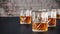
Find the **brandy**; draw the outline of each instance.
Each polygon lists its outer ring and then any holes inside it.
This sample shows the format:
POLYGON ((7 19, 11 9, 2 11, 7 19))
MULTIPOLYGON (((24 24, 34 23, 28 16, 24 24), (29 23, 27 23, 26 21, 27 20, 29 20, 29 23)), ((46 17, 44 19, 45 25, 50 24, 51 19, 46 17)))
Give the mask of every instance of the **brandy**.
POLYGON ((25 16, 20 16, 20 24, 23 24, 25 21, 25 16))
POLYGON ((39 32, 44 32, 48 30, 48 26, 47 23, 32 23, 32 31, 39 32))
POLYGON ((26 20, 25 20, 27 24, 30 24, 31 22, 31 16, 26 16, 26 20))
POLYGON ((48 18, 49 22, 48 25, 49 23, 49 27, 56 26, 56 18, 48 18))
POLYGON ((20 16, 20 24, 31 24, 31 16, 20 16))
POLYGON ((57 18, 60 19, 60 14, 57 14, 57 18))

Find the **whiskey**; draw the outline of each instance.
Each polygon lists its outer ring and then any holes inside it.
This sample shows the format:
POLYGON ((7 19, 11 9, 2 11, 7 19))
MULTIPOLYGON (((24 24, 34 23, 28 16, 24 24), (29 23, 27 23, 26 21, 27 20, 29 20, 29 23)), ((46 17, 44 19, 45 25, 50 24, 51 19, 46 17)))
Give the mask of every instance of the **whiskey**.
POLYGON ((31 22, 31 16, 26 16, 26 20, 25 20, 27 24, 30 24, 31 22))
POLYGON ((57 14, 57 18, 60 19, 60 14, 57 14))
POLYGON ((48 26, 47 23, 32 23, 32 31, 39 32, 44 32, 48 30, 48 26))
POLYGON ((57 19, 60 19, 60 9, 57 9, 57 19))
POLYGON ((20 24, 31 24, 31 16, 20 16, 20 24))
POLYGON ((25 21, 25 16, 20 16, 20 24, 23 24, 25 21))
POLYGON ((48 25, 49 23, 49 27, 56 26, 56 18, 48 18, 49 22, 48 25))

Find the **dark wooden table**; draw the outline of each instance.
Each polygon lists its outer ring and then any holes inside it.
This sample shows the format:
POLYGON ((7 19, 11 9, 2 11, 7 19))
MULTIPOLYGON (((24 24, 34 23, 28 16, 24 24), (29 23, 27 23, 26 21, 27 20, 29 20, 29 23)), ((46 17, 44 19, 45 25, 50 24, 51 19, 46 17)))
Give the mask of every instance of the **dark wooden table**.
POLYGON ((0 17, 0 34, 60 34, 60 20, 58 19, 57 18, 57 23, 55 28, 48 28, 48 31, 46 32, 37 32, 39 33, 35 32, 32 32, 31 25, 32 24, 28 25, 20 25, 19 22, 19 17, 0 17))

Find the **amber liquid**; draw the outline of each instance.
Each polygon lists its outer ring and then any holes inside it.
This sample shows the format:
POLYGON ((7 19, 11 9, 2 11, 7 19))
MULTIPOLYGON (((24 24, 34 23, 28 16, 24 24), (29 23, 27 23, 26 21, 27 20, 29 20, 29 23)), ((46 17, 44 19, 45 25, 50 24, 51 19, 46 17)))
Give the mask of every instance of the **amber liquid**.
POLYGON ((31 24, 31 16, 20 16, 20 24, 31 24))
POLYGON ((31 22, 31 16, 26 16, 26 20, 25 20, 27 24, 30 24, 31 22))
POLYGON ((60 15, 58 14, 57 13, 57 18, 60 19, 60 15))
POLYGON ((22 24, 25 20, 24 21, 25 16, 20 16, 20 24, 22 24))
POLYGON ((48 30, 48 26, 47 23, 32 23, 32 30, 38 32, 43 32, 48 30))
POLYGON ((56 18, 48 18, 49 22, 49 24, 48 22, 49 26, 56 26, 56 18))

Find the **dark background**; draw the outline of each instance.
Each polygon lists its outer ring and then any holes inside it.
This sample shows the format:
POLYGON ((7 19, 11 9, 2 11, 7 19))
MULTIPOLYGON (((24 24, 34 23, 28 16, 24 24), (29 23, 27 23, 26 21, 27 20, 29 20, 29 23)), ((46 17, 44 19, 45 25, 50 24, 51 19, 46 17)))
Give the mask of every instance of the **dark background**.
POLYGON ((30 23, 30 25, 26 25, 25 23, 25 25, 21 25, 19 22, 19 17, 0 17, 0 34, 60 34, 60 20, 58 19, 57 18, 57 23, 56 27, 52 28, 48 28, 48 31, 46 32, 41 32, 35 33, 37 32, 32 32, 31 25, 30 23))

